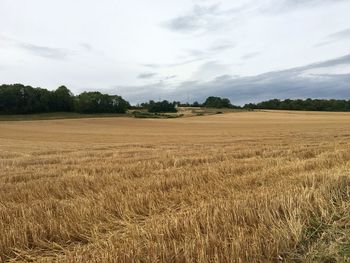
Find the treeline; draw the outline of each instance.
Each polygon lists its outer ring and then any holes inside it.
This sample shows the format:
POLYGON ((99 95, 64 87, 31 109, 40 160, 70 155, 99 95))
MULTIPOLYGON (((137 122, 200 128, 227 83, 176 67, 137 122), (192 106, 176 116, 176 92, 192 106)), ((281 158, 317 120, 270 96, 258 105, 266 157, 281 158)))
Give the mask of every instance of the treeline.
POLYGON ((67 87, 62 86, 53 91, 40 88, 34 88, 30 86, 25 86, 21 84, 15 84, 13 85, 0 85, 0 113, 5 114, 23 114, 38 113, 61 112, 97 113, 125 113, 130 106, 130 104, 121 97, 116 95, 114 96, 97 92, 84 92, 75 97, 67 87))
POLYGON ((152 100, 146 103, 142 103, 139 105, 134 108, 143 108, 148 110, 148 112, 154 113, 177 112, 177 107, 195 107, 220 108, 233 108, 237 109, 241 107, 233 105, 232 105, 229 99, 227 98, 223 98, 211 96, 206 99, 204 103, 200 103, 196 101, 192 103, 181 103, 180 101, 176 101, 170 102, 166 100, 156 102, 152 100))
POLYGON ((143 108, 148 110, 148 112, 153 113, 160 113, 173 112, 177 112, 177 107, 180 103, 175 101, 173 102, 168 102, 167 100, 159 101, 161 102, 156 102, 152 100, 151 100, 147 103, 142 103, 140 106, 143 108))
POLYGON ((284 100, 274 99, 262 102, 255 104, 249 103, 251 104, 247 104, 242 108, 249 109, 260 109, 283 110, 292 110, 315 111, 334 111, 343 112, 350 111, 350 100, 337 100, 333 99, 329 100, 321 99, 309 99, 304 100, 300 99, 293 100, 289 99, 284 100))
POLYGON ((223 98, 211 96, 207 98, 203 105, 204 107, 211 108, 241 108, 238 106, 232 105, 229 99, 227 98, 223 98))
POLYGON ((228 98, 224 98, 212 96, 210 96, 202 103, 198 103, 200 102, 196 101, 192 103, 182 103, 178 101, 174 101, 172 104, 182 107, 197 107, 216 108, 229 108, 238 109, 242 107, 234 105, 233 105, 228 98))
POLYGON ((53 91, 40 88, 34 88, 30 86, 25 86, 21 84, 16 84, 12 85, 0 85, 0 114, 22 114, 39 113, 60 112, 99 113, 126 113, 128 109, 145 109, 151 113, 156 113, 177 112, 177 107, 196 107, 219 108, 244 109, 248 110, 259 109, 284 110, 326 111, 350 111, 350 100, 343 100, 305 99, 307 100, 297 99, 293 100, 289 99, 284 100, 274 99, 254 104, 252 103, 244 105, 243 107, 232 105, 228 98, 224 98, 212 96, 208 97, 203 103, 196 102, 192 103, 182 103, 178 101, 170 102, 166 100, 156 102, 152 100, 133 107, 125 100, 121 96, 104 94, 97 92, 84 92, 76 96, 65 86, 61 86, 53 91))

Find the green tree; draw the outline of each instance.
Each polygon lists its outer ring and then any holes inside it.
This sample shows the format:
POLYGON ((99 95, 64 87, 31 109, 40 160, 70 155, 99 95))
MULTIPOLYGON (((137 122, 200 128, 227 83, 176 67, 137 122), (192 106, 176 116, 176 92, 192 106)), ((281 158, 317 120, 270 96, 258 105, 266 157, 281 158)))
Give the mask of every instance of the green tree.
POLYGON ((292 100, 290 99, 282 100, 274 99, 266 101, 261 102, 256 104, 246 104, 243 108, 258 109, 269 109, 290 110, 294 110, 317 111, 350 111, 350 100, 338 100, 330 99, 332 100, 317 99, 313 99, 309 98, 305 100, 299 99, 292 100))
POLYGON ((77 111, 83 113, 125 113, 130 106, 131 105, 120 96, 112 96, 107 94, 103 94, 99 92, 83 92, 76 98, 76 102, 75 106, 77 111))
POLYGON ((233 106, 228 98, 223 98, 211 96, 209 97, 208 97, 204 103, 204 106, 210 108, 230 108, 233 106))
POLYGON ((151 100, 147 103, 140 104, 150 112, 153 113, 158 113, 173 112, 177 112, 177 111, 176 107, 178 102, 172 102, 172 103, 166 100, 161 101, 159 102, 155 102, 152 100, 151 100))
POLYGON ((130 106, 130 104, 121 97, 116 95, 112 96, 98 92, 85 92, 76 97, 74 97, 70 90, 63 85, 54 91, 50 91, 40 88, 34 88, 30 86, 25 86, 21 84, 15 84, 11 85, 0 85, 0 114, 19 114, 38 113, 64 111, 74 111, 90 113, 106 112, 117 113, 125 113, 130 106), (75 104, 77 108, 74 108, 75 104))
POLYGON ((55 110, 53 111, 69 112, 74 110, 74 97, 72 93, 68 88, 64 86, 61 86, 55 90, 54 93, 54 99, 52 107, 55 110))

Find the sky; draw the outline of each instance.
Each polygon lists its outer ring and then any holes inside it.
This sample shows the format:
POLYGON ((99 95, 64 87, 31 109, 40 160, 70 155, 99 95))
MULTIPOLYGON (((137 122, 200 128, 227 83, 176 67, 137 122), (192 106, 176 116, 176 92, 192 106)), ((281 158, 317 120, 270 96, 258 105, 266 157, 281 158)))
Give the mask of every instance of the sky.
POLYGON ((97 91, 121 95, 133 104, 150 100, 179 100, 185 102, 202 101, 210 95, 228 97, 234 105, 276 98, 337 98, 350 99, 350 0, 155 0, 0 0, 0 84, 10 84, 19 83, 53 90, 64 84, 75 94, 85 91, 97 91))

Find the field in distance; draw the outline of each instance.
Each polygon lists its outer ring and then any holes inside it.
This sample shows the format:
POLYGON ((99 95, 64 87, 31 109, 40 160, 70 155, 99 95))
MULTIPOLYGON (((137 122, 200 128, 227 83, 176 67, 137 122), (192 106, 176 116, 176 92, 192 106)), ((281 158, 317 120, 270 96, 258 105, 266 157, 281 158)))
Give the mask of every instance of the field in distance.
POLYGON ((219 114, 230 112, 234 112, 245 111, 247 110, 227 109, 220 109, 200 107, 178 107, 178 112, 174 113, 149 113, 146 109, 138 110, 128 110, 127 114, 113 113, 94 113, 90 114, 73 112, 59 112, 45 113, 23 114, 12 114, 10 115, 0 114, 0 121, 17 121, 40 120, 70 119, 93 118, 120 117, 150 118, 157 118, 159 119, 185 117, 200 116, 219 114))
POLYGON ((350 255, 350 113, 268 111, 264 112, 241 112, 167 119, 106 118, 16 121, 0 121, 0 262, 259 262, 349 262, 350 255))

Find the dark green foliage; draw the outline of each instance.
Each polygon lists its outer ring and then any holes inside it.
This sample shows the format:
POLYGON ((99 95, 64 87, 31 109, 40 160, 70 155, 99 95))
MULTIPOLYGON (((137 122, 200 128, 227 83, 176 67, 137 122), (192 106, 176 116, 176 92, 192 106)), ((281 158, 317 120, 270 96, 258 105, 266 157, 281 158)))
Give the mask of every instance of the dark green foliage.
POLYGON ((12 85, 0 85, 0 114, 25 114, 38 113, 61 112, 101 113, 125 113, 130 106, 129 103, 119 96, 113 96, 96 92, 85 92, 76 97, 72 94, 70 90, 64 86, 58 88, 54 91, 49 91, 45 89, 38 88, 34 88, 30 86, 25 86, 21 84, 16 84, 12 85))
POLYGON ((159 102, 155 102, 152 100, 148 102, 150 103, 143 103, 142 106, 152 113, 158 113, 173 112, 177 112, 176 105, 177 107, 177 102, 172 102, 172 103, 165 100, 159 102))
MULTIPOLYGON (((26 114, 39 113, 62 112, 97 113, 125 113, 127 109, 131 108, 130 104, 121 97, 116 95, 103 94, 99 92, 84 92, 75 97, 70 90, 66 86, 61 86, 54 91, 50 91, 40 88, 34 88, 30 86, 25 86, 21 84, 14 84, 12 85, 0 85, 0 114, 26 114)), ((350 100, 342 100, 308 99, 304 100, 300 99, 293 100, 289 99, 283 100, 274 99, 262 102, 255 104, 246 104, 243 108, 248 110, 257 109, 288 110, 323 111, 350 111, 350 100)), ((176 101, 172 102, 165 100, 157 102, 152 100, 137 106, 133 109, 140 109, 145 108, 151 113, 156 113, 177 112, 177 106, 192 107, 223 108, 232 108, 237 109, 241 107, 232 105, 228 98, 224 98, 209 96, 203 104, 197 102, 182 104, 176 101)))
POLYGON ((317 111, 350 111, 350 100, 338 100, 310 99, 303 100, 299 99, 293 100, 289 99, 283 100, 275 99, 255 104, 246 104, 243 108, 254 109, 263 109, 286 110, 294 110, 317 111))
POLYGON ((107 94, 103 94, 99 92, 85 92, 76 97, 76 103, 75 107, 77 112, 84 113, 125 113, 130 106, 131 105, 120 96, 112 96, 107 94))
POLYGON ((209 97, 208 97, 204 103, 204 106, 208 108, 231 108, 233 107, 229 99, 227 98, 223 98, 211 96, 209 97))
POLYGON ((194 103, 190 106, 193 107, 201 107, 202 105, 198 102, 197 101, 193 102, 194 103))
POLYGON ((54 104, 54 108, 53 110, 57 112, 69 112, 74 110, 74 97, 70 90, 67 87, 63 86, 58 87, 53 93, 54 104))
POLYGON ((176 102, 177 105, 181 107, 200 107, 204 106, 197 101, 196 101, 192 103, 186 103, 176 102))
POLYGON ((47 112, 54 111, 54 98, 53 93, 47 90, 38 88, 36 89, 29 86, 25 86, 21 84, 16 84, 12 85, 0 85, 0 113, 13 114, 22 114, 43 112, 47 112))

